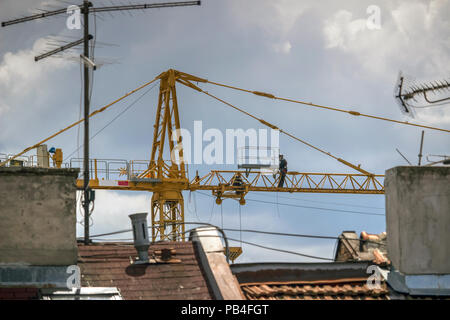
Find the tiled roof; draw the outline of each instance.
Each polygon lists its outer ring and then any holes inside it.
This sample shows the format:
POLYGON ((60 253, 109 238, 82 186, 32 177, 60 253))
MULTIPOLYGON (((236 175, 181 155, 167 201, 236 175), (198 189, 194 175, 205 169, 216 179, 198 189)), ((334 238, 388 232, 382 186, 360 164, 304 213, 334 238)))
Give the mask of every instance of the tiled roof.
POLYGON ((386 233, 384 232, 380 234, 369 234, 363 231, 359 237, 354 231, 344 231, 339 237, 335 258, 335 261, 343 262, 350 261, 370 261, 378 265, 388 265, 390 262, 387 256, 387 248, 386 233))
POLYGON ((250 300, 384 300, 388 299, 389 290, 384 282, 379 289, 369 289, 366 284, 367 278, 356 278, 354 279, 324 280, 314 281, 267 282, 263 283, 247 283, 241 284, 241 288, 246 298, 250 300))
POLYGON ((154 300, 195 299, 199 300, 206 299, 213 299, 203 272, 200 267, 195 243, 189 242, 165 242, 151 245, 149 249, 149 255, 152 256, 155 251, 163 249, 175 249, 174 263, 161 263, 140 265, 131 263, 137 255, 135 248, 132 244, 121 243, 107 244, 78 245, 79 253, 79 265, 81 269, 82 279, 82 286, 93 287, 117 287, 125 300, 130 299, 134 300, 145 299, 154 300))
POLYGON ((39 293, 39 289, 35 288, 0 288, 0 300, 34 300, 38 299, 39 293))

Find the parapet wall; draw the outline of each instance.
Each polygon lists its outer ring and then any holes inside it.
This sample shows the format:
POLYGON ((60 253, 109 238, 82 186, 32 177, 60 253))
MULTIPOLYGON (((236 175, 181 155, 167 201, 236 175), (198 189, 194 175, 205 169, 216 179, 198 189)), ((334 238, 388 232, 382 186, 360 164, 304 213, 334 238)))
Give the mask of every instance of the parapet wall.
POLYGON ((385 181, 386 203, 386 214, 388 255, 394 267, 405 275, 444 274, 450 274, 450 167, 429 167, 404 166, 392 168, 386 171, 385 181))
POLYGON ((77 260, 76 227, 76 179, 78 175, 79 169, 66 169, 15 167, 0 168, 0 264, 45 265, 69 265, 76 264, 77 260))

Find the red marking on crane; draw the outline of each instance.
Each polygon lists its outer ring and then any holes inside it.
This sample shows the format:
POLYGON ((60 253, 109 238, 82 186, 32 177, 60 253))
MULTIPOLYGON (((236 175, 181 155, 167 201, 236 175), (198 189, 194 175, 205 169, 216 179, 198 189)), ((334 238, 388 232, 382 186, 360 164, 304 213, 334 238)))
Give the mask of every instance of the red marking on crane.
POLYGON ((121 186, 128 186, 128 181, 118 181, 118 185, 121 186))

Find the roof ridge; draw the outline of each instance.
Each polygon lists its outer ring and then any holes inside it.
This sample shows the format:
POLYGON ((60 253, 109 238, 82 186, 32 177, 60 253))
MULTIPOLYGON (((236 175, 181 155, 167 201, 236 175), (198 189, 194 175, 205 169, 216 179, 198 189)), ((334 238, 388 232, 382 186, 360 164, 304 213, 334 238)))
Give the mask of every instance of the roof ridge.
POLYGON ((326 284, 338 284, 347 283, 362 282, 366 282, 368 278, 361 277, 359 278, 346 278, 342 279, 326 280, 327 279, 321 280, 299 281, 278 281, 262 282, 258 282, 240 283, 240 286, 250 286, 255 285, 253 286, 268 285, 292 285, 297 284, 297 285, 326 284))

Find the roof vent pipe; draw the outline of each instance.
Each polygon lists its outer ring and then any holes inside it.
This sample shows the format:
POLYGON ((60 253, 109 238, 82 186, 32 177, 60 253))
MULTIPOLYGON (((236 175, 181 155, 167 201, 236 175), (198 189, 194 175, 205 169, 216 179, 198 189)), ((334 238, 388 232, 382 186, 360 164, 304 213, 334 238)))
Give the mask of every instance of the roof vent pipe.
POLYGON ((138 213, 129 215, 132 225, 133 229, 133 233, 134 245, 137 251, 139 258, 136 262, 137 264, 148 263, 149 259, 148 251, 150 244, 148 233, 147 218, 148 213, 138 213))

